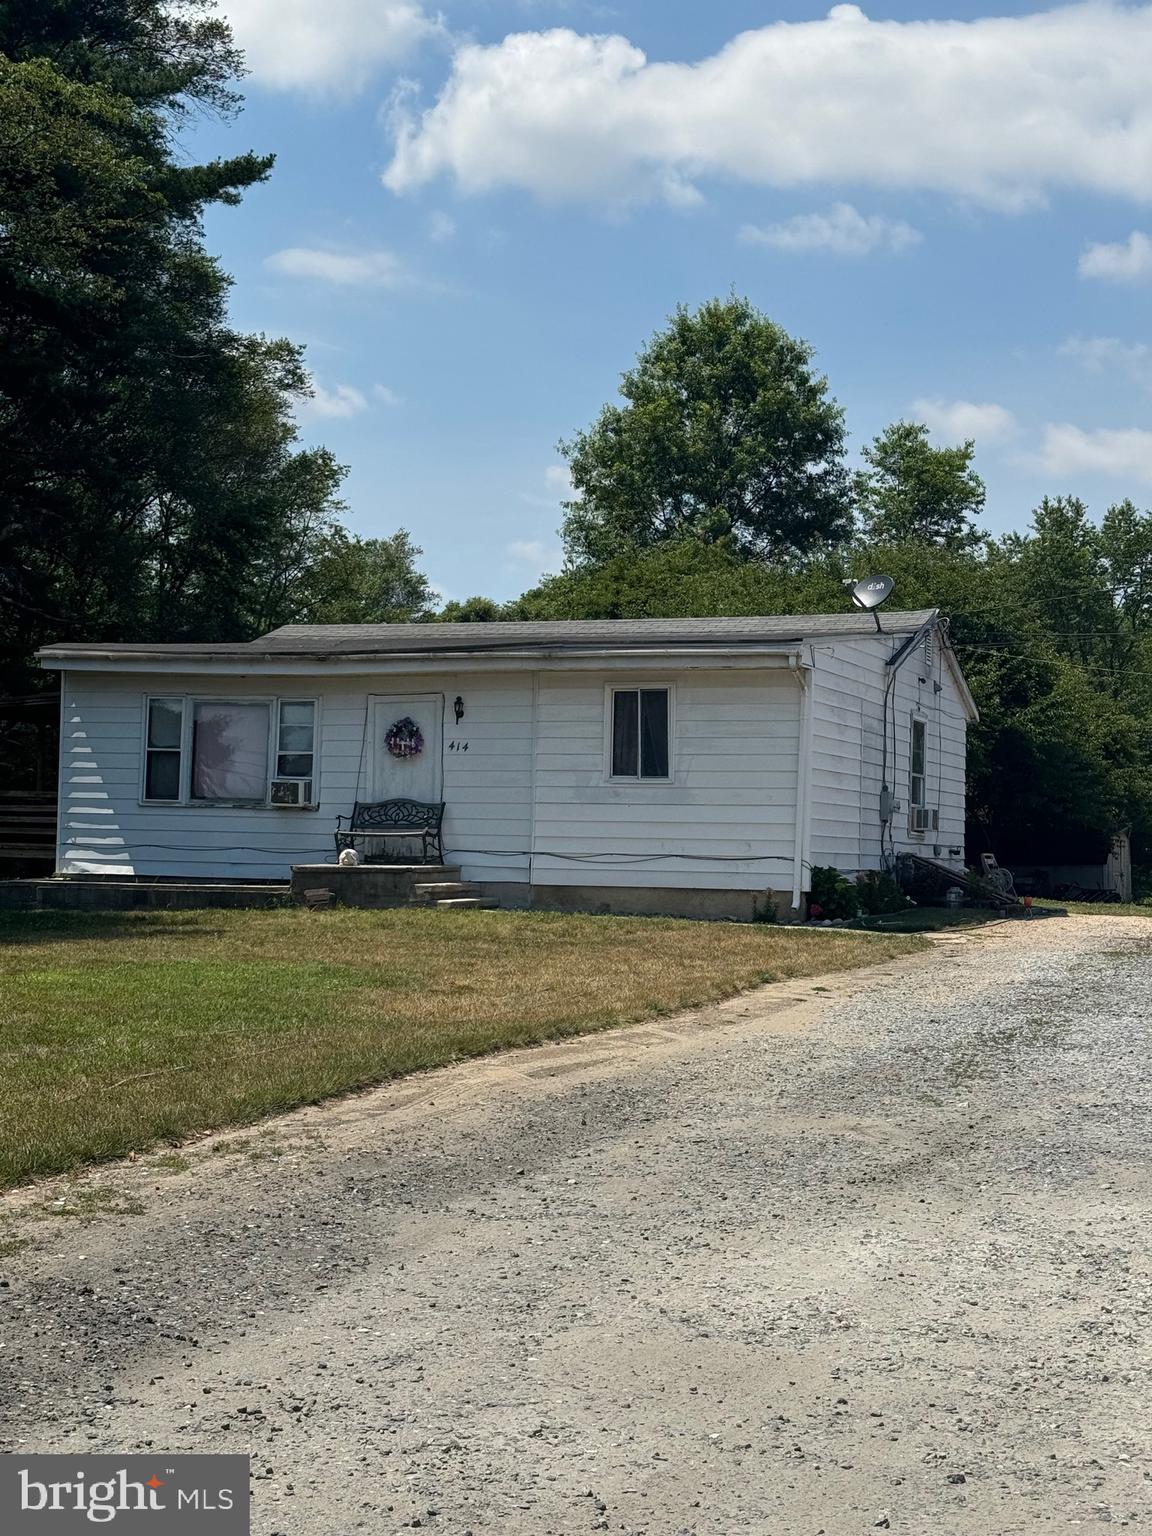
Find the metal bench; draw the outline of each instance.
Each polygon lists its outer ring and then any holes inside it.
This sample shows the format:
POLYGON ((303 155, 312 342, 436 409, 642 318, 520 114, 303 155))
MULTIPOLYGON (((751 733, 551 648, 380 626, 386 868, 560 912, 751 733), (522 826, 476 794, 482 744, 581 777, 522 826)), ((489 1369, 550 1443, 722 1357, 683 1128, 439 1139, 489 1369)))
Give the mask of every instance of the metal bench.
POLYGON ((355 849, 358 842, 367 845, 370 841, 402 836, 420 836, 422 844, 424 863, 443 863, 441 831, 445 803, 426 803, 408 799, 392 799, 381 802, 356 802, 351 817, 338 816, 335 840, 337 854, 347 848, 355 849))

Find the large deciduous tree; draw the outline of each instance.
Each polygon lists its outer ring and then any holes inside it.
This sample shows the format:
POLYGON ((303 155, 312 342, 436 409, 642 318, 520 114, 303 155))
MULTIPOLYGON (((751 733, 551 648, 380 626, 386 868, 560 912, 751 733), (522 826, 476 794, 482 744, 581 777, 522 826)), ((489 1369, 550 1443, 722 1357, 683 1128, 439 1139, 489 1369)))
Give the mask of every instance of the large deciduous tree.
POLYGON ((976 445, 971 439, 957 446, 935 447, 930 441, 925 424, 902 421, 893 424, 862 451, 866 466, 854 477, 861 529, 869 541, 888 543, 919 541, 957 550, 974 546, 985 537, 972 521, 984 508, 986 487, 972 465, 976 445))
POLYGON ((568 504, 563 536, 572 563, 593 564, 673 539, 690 538, 709 543, 727 541, 738 553, 789 559, 847 535, 850 527, 850 483, 844 464, 843 413, 814 367, 811 348, 786 333, 743 298, 709 301, 694 311, 681 307, 621 380, 622 404, 607 404, 593 425, 559 447, 567 459, 576 496, 568 504))
POLYGON ((9 0, 0 11, 0 688, 23 679, 34 646, 48 638, 237 638, 260 625, 275 559, 298 561, 310 542, 329 537, 343 471, 325 450, 300 448, 292 411, 310 385, 300 352, 291 343, 239 334, 227 323, 228 278, 203 248, 199 221, 209 203, 232 203, 270 172, 271 158, 246 155, 207 164, 190 163, 174 146, 175 129, 190 104, 229 111, 236 100, 227 84, 240 67, 227 27, 199 0, 9 0))

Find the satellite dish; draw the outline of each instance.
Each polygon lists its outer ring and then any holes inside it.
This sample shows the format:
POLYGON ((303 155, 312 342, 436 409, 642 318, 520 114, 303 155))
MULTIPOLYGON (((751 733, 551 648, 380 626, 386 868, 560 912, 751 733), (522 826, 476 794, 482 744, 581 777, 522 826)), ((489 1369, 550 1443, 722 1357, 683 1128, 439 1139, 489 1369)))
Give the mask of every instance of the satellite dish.
POLYGON ((894 585, 893 579, 886 575, 876 575, 851 583, 851 597, 854 605, 858 608, 870 611, 880 606, 891 596, 894 585))

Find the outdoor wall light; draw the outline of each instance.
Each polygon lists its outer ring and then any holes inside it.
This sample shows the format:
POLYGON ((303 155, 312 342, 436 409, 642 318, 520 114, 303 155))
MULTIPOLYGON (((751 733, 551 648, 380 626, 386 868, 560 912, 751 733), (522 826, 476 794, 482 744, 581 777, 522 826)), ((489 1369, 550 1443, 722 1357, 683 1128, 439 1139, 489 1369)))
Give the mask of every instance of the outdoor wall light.
POLYGON ((454 701, 454 713, 456 722, 459 723, 463 718, 465 711, 464 701, 461 695, 457 695, 454 701))

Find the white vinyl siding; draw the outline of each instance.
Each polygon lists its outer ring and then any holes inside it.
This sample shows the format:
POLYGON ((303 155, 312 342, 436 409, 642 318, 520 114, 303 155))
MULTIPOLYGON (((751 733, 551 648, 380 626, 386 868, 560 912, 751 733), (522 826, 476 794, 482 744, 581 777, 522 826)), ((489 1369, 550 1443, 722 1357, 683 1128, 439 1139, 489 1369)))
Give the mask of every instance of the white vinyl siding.
MULTIPOLYGON (((284 880, 293 864, 332 861, 335 820, 368 794, 366 715, 370 695, 443 697, 444 855, 470 879, 503 883, 790 891, 795 854, 801 689, 785 660, 673 663, 666 656, 620 671, 579 663, 563 670, 389 672, 299 678, 70 672, 63 679, 59 869, 65 873, 284 880), (304 719, 289 714, 314 699, 312 774, 317 804, 307 811, 264 803, 192 803, 187 797, 192 701, 212 698, 273 705, 268 773, 304 766, 304 719), (669 689, 669 779, 615 779, 610 775, 612 690, 669 689), (181 702, 182 800, 147 801, 146 756, 172 752, 173 718, 157 719, 149 750, 146 698, 181 702), (458 722, 451 704, 459 695, 465 712, 458 722)), ((929 667, 922 648, 901 666, 891 691, 886 770, 882 728, 885 664, 899 640, 880 635, 814 642, 804 647, 810 678, 809 862, 852 871, 880 868, 880 789, 883 774, 903 805, 892 822, 895 852, 908 847, 958 864, 964 837, 965 714, 960 691, 938 652, 929 667), (912 839, 907 831, 911 716, 926 721, 925 804, 939 813, 939 829, 912 839)))
MULTIPOLYGON (((365 797, 365 716, 369 693, 428 693, 430 677, 380 676, 321 680, 308 690, 317 704, 314 780, 319 799, 313 811, 261 804, 148 803, 142 769, 147 696, 181 699, 213 697, 204 677, 71 672, 63 680, 59 869, 64 873, 161 875, 210 879, 287 879, 292 864, 331 862, 336 815, 348 814, 359 791, 365 797)), ((437 678, 434 686, 451 700, 458 694, 465 699, 466 717, 456 725, 448 711, 445 745, 467 741, 469 750, 444 752, 445 852, 465 865, 468 877, 507 881, 526 880, 531 832, 531 761, 532 677, 525 674, 437 678)), ((230 678, 215 697, 304 702, 299 678, 230 678)))
POLYGON ((604 771, 605 716, 613 688, 648 686, 644 678, 612 681, 590 674, 541 673, 537 711, 533 877, 535 885, 644 886, 762 890, 790 887, 795 839, 796 765, 799 735, 799 688, 787 668, 684 671, 672 678, 672 780, 607 780, 604 771))
POLYGON ((811 862, 851 872, 881 868, 880 793, 884 779, 902 806, 893 818, 891 848, 933 857, 962 868, 965 825, 966 716, 960 692, 934 634, 905 658, 897 670, 888 701, 886 753, 883 728, 886 661, 904 637, 824 641, 814 644, 811 862), (925 806, 938 813, 939 827, 917 836, 909 832, 909 792, 911 776, 911 717, 923 718, 926 728, 927 773, 924 777, 925 806))

